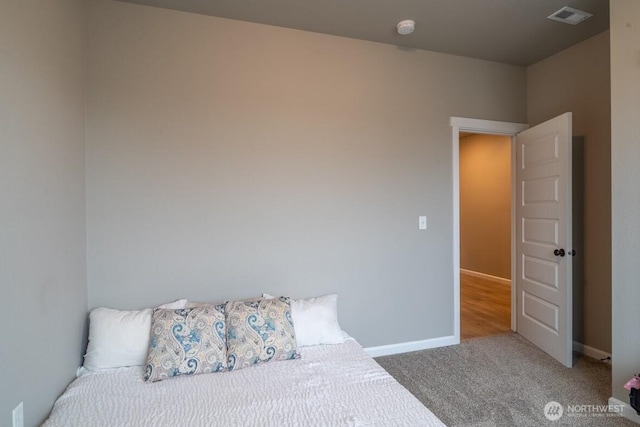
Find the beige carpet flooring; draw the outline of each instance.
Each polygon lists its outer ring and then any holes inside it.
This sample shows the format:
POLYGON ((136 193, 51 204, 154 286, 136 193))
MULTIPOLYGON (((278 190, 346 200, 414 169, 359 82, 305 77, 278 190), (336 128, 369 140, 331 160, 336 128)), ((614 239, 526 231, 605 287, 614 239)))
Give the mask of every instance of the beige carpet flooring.
POLYGON ((610 365, 584 356, 577 357, 573 368, 566 368, 523 338, 513 333, 467 340, 459 345, 377 358, 376 361, 449 426, 503 426, 507 427, 524 426, 636 426, 631 422, 619 416, 592 413, 568 414, 569 405, 607 405, 611 392, 611 374, 610 365), (558 421, 550 421, 545 417, 544 405, 552 400, 563 405, 564 414, 558 421))

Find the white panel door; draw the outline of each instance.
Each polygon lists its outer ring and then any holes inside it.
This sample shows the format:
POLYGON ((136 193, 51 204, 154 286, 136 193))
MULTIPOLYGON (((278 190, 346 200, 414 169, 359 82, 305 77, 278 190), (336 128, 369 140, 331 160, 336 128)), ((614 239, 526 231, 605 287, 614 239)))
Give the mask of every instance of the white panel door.
POLYGON ((516 255, 517 332, 566 366, 572 367, 572 248, 571 163, 572 113, 566 113, 553 119, 518 134, 516 140, 516 255))

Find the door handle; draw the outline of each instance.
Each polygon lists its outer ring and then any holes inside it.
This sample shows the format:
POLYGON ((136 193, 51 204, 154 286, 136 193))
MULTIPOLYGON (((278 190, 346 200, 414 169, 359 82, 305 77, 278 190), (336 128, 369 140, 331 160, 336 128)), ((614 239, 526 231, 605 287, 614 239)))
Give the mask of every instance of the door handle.
POLYGON ((574 256, 576 256, 576 252, 573 248, 572 250, 567 252, 567 255, 574 256))
POLYGON ((565 250, 561 248, 562 249, 558 249, 554 250, 554 255, 557 256, 564 257, 565 255, 565 250))

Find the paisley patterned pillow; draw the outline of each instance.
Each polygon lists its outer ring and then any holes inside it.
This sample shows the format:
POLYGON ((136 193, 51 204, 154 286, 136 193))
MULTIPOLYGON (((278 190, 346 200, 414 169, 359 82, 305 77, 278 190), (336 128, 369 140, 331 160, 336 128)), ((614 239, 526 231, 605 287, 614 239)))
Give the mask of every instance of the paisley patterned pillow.
POLYGON ((232 301, 225 303, 224 308, 227 327, 227 361, 229 370, 241 369, 258 363, 272 361, 294 359, 299 357, 291 313, 290 299, 286 296, 274 299, 263 299, 255 301, 232 301))
POLYGON ((222 306, 204 305, 195 308, 177 309, 154 309, 153 314, 150 341, 146 367, 145 381, 157 381, 180 375, 190 375, 223 371, 227 368, 226 357, 225 320, 222 306))

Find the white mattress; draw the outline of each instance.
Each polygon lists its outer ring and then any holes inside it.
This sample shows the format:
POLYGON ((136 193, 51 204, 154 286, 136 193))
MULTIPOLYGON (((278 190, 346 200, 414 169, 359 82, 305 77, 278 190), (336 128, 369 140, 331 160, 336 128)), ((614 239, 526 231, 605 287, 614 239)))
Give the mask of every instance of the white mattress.
POLYGON ((44 427, 99 426, 111 427, 154 426, 360 426, 444 426, 442 422, 384 370, 352 339, 343 344, 300 348, 301 358, 296 360, 271 362, 236 371, 192 376, 184 376, 153 383, 143 382, 143 367, 122 368, 86 373, 71 383, 63 395, 56 402, 44 427))

